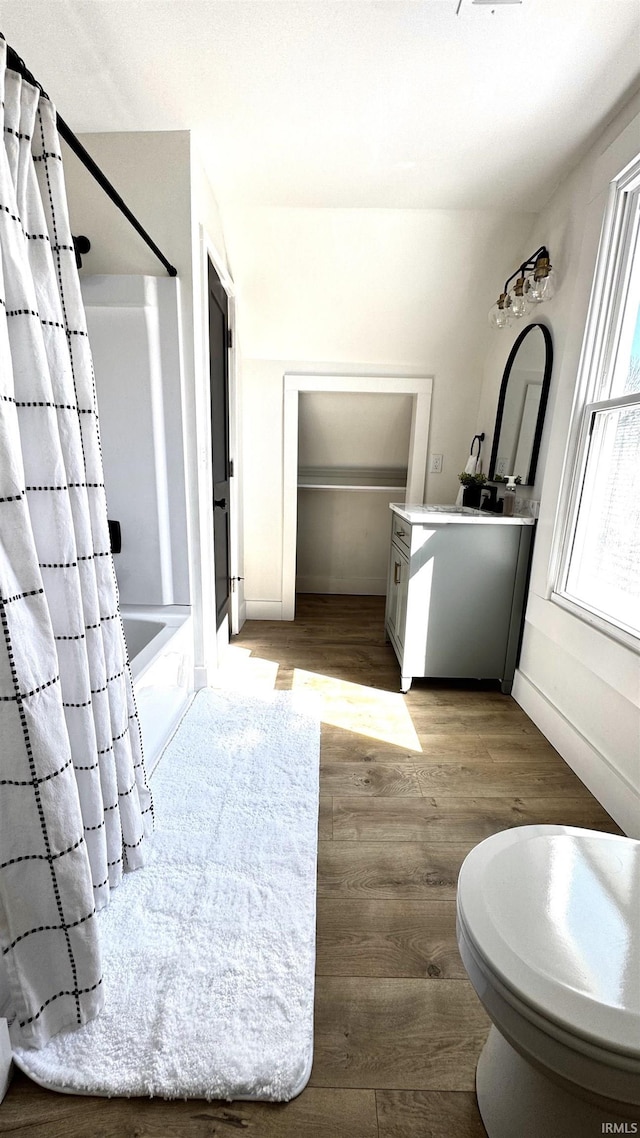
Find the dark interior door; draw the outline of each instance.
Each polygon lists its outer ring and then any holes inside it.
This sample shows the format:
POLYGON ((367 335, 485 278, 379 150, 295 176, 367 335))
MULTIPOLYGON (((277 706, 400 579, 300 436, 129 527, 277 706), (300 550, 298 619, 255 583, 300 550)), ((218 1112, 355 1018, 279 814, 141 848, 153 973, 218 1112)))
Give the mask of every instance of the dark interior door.
POLYGON ((229 334, 228 323, 228 297, 210 260, 208 264, 210 383, 213 489, 214 547, 215 577, 216 628, 219 628, 229 608, 230 586, 229 539, 229 484, 230 472, 229 449, 229 404, 228 359, 229 334))

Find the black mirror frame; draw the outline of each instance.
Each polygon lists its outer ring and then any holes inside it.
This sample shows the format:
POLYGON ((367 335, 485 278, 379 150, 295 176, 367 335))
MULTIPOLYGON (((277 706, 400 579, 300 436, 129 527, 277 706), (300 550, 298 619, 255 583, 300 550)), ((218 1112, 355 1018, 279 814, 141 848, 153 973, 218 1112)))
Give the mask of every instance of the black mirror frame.
POLYGON ((511 370, 520 347, 525 338, 533 329, 538 328, 542 331, 545 343, 546 356, 540 401, 532 449, 532 454, 527 479, 522 485, 534 485, 548 396, 553 362, 553 345, 550 329, 542 323, 531 323, 522 330, 512 347, 504 371, 499 396, 489 468, 489 481, 494 481, 495 465, 498 455, 498 447, 501 422, 511 370))

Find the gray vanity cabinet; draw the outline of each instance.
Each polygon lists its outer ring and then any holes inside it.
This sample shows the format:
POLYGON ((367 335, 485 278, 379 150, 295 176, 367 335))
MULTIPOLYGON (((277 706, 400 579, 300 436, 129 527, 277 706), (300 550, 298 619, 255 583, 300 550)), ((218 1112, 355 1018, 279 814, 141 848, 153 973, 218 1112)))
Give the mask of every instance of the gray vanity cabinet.
POLYGON ((402 665, 401 653, 404 647, 409 578, 409 562, 411 526, 393 514, 392 543, 388 577, 386 613, 386 628, 402 665))
POLYGON ((408 691, 413 677, 499 679, 504 693, 511 690, 519 644, 534 524, 533 519, 480 515, 477 511, 444 507, 414 507, 393 505, 385 628, 400 663, 402 692, 408 691))

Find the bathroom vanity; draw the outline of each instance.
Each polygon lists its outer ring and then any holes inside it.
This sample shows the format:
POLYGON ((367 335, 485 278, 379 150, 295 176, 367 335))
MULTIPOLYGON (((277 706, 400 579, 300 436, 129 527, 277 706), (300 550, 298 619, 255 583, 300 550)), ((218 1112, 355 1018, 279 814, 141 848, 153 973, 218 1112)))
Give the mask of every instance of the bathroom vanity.
POLYGON ((413 677, 499 679, 503 693, 511 690, 520 640, 534 522, 531 517, 505 517, 456 506, 410 506, 391 504, 392 520, 385 623, 386 631, 400 663, 402 692, 409 691, 413 677))

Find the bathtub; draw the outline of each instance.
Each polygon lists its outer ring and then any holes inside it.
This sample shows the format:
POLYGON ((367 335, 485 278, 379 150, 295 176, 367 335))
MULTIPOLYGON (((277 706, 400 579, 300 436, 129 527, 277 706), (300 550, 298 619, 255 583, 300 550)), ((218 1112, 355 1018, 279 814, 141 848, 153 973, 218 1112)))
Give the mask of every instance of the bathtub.
POLYGON ((174 605, 160 607, 120 605, 129 654, 135 695, 141 726, 147 773, 151 774, 165 745, 176 727, 190 700, 193 690, 193 636, 191 611, 190 607, 174 605))

